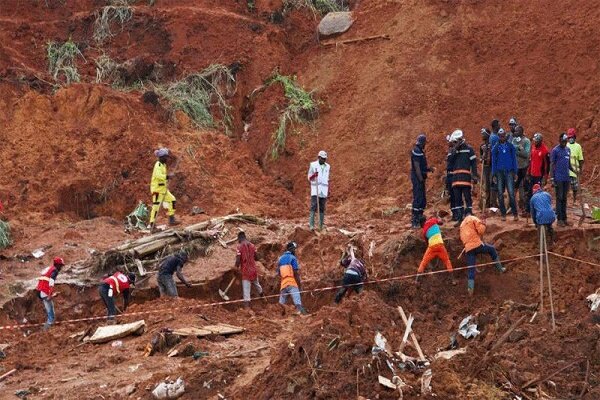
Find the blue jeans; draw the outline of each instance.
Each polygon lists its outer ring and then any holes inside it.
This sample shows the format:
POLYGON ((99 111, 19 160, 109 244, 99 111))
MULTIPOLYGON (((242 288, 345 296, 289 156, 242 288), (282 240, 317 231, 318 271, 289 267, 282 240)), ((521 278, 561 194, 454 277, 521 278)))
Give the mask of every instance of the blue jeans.
POLYGON ((280 294, 279 303, 285 305, 287 302, 287 297, 291 297, 294 304, 299 311, 302 310, 301 298, 300 293, 298 287, 292 286, 288 286, 281 290, 280 294))
POLYGON ((47 315, 47 321, 45 325, 47 327, 48 327, 54 323, 55 319, 55 314, 53 302, 51 298, 52 297, 46 297, 41 299, 47 315))
POLYGON ((505 216, 507 211, 506 210, 503 194, 506 187, 508 193, 509 203, 513 215, 517 217, 518 212, 515 199, 514 184, 514 179, 512 171, 497 171, 495 175, 497 179, 498 191, 498 201, 501 214, 505 216))
POLYGON ((496 249, 492 245, 484 244, 470 251, 466 252, 466 258, 467 266, 469 266, 468 273, 468 280, 474 280, 475 278, 476 269, 475 266, 477 261, 475 257, 479 254, 489 254, 493 261, 497 262, 499 259, 496 249))

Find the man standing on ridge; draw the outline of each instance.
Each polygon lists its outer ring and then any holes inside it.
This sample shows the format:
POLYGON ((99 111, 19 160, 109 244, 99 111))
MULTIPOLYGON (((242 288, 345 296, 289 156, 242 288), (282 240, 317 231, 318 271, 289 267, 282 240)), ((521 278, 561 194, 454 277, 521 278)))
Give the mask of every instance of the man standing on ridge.
POLYGON ((568 138, 566 133, 562 132, 559 137, 559 145, 555 146, 552 151, 550 157, 550 178, 551 182, 555 188, 556 198, 556 202, 557 226, 567 226, 567 199, 570 181, 571 161, 570 149, 567 145, 568 138))
POLYGON ((177 225, 178 223, 175 219, 176 198, 171 193, 168 189, 168 180, 172 175, 167 173, 167 162, 169 155, 169 150, 166 148, 161 148, 153 152, 158 159, 155 164, 152 175, 150 187, 152 195, 152 207, 150 215, 149 228, 152 233, 155 231, 155 220, 162 204, 166 204, 167 208, 167 213, 169 217, 169 225, 177 225))
POLYGON ((326 162, 327 158, 327 153, 322 149, 318 154, 318 160, 310 163, 308 173, 308 177, 311 187, 311 198, 309 224, 310 230, 314 230, 315 218, 315 214, 318 210, 319 216, 319 230, 323 230, 324 224, 327 198, 328 196, 328 186, 330 170, 330 165, 326 162))
POLYGON ((518 212, 515 200, 514 187, 514 177, 517 173, 517 164, 515 147, 507 140, 507 136, 502 127, 499 131, 499 143, 495 145, 492 151, 492 173, 497 183, 498 189, 498 199, 501 215, 501 219, 505 221, 507 212, 504 200, 504 190, 506 187, 508 194, 510 207, 515 221, 518 220, 518 212))
POLYGON ((478 179, 476 155, 472 147, 465 142, 464 136, 462 130, 455 130, 451 136, 451 140, 454 144, 449 161, 452 172, 452 188, 455 198, 458 216, 458 220, 454 227, 459 226, 465 216, 472 214, 472 199, 471 192, 473 183, 477 183, 478 179))
POLYGON ((412 208, 412 217, 411 224, 412 228, 416 228, 420 227, 419 221, 426 207, 426 184, 427 174, 434 171, 427 164, 427 160, 425 155, 426 139, 426 135, 422 133, 417 138, 416 143, 411 153, 411 177, 413 197, 412 208))
POLYGON ((527 178, 527 172, 529 167, 531 146, 530 140, 524 135, 524 129, 520 124, 515 127, 512 143, 516 150, 517 164, 518 171, 517 172, 517 179, 515 185, 515 192, 518 192, 519 196, 518 208, 524 212, 527 199, 525 196, 526 190, 529 191, 529 186, 527 178))
POLYGON ((525 206, 525 211, 530 214, 530 200, 533 194, 532 189, 535 184, 539 184, 542 188, 545 186, 550 168, 549 150, 543 142, 543 135, 538 132, 533 135, 533 145, 531 146, 530 163, 528 170, 528 179, 530 183, 528 188, 527 199, 525 206))
POLYGON ((48 330, 55 320, 55 314, 53 300, 53 293, 55 282, 59 273, 64 265, 64 260, 60 257, 55 257, 52 265, 46 268, 41 272, 41 276, 38 279, 38 283, 35 290, 37 291, 38 298, 42 301, 47 316, 47 320, 43 329, 48 330))
POLYGON ((491 122, 491 131, 489 139, 490 159, 490 192, 489 207, 498 207, 498 199, 497 184, 491 173, 491 163, 493 163, 493 157, 491 151, 494 147, 499 141, 498 133, 500 129, 500 124, 499 120, 495 119, 491 122))
POLYGON ((579 181, 581 177, 583 171, 583 167, 584 161, 583 152, 582 148, 580 144, 576 142, 576 128, 569 128, 567 132, 568 139, 569 143, 566 145, 569 147, 571 155, 571 169, 570 174, 571 188, 573 192, 573 201, 575 205, 577 202, 577 193, 579 190, 579 181))
POLYGON ((250 308, 251 294, 251 289, 253 285, 258 292, 259 296, 264 297, 263 290, 259 282, 256 265, 257 258, 255 246, 247 239, 245 232, 238 232, 238 244, 235 263, 235 266, 241 270, 242 280, 242 288, 244 304, 245 308, 250 308))
POLYGON ((482 161, 481 183, 482 187, 482 193, 479 193, 480 203, 480 208, 483 210, 490 207, 490 203, 491 171, 491 149, 489 141, 490 133, 486 128, 481 128, 482 143, 480 146, 480 157, 482 161))
POLYGON ((112 275, 104 278, 99 286, 99 293, 107 309, 109 320, 113 320, 118 311, 115 305, 114 298, 116 294, 123 294, 123 312, 126 310, 129 304, 132 290, 137 276, 133 273, 129 273, 126 275, 120 272, 117 272, 112 275))

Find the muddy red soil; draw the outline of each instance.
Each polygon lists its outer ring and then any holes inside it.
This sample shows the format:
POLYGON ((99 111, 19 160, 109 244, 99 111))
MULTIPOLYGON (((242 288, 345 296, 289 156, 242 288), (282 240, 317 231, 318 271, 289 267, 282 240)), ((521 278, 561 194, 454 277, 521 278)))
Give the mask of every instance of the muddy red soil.
MULTIPOLYGON (((299 241, 306 289, 334 285, 340 279, 339 254, 349 239, 336 228, 364 231, 355 242, 366 251, 374 240, 376 253, 368 262, 372 280, 414 274, 426 244, 405 228, 410 194, 407 153, 420 130, 429 133, 428 157, 438 170, 428 182, 432 211, 445 207, 438 201, 447 133, 460 126, 474 145, 480 128, 496 117, 504 123, 514 114, 528 133, 543 131, 547 144, 555 144, 558 133, 574 125, 585 151, 586 165, 582 181, 589 196, 597 193, 598 183, 590 180, 598 144, 598 9, 592 2, 572 1, 550 4, 499 1, 393 2, 378 0, 352 2, 356 22, 339 40, 387 33, 392 39, 322 47, 314 36, 318 18, 308 10, 292 11, 280 20, 281 0, 256 1, 256 11, 249 11, 244 1, 180 0, 135 3, 133 19, 101 46, 92 40, 94 12, 106 3, 96 0, 4 1, 0 9, 0 156, 6 163, 0 179, 0 195, 16 241, 0 261, 0 325, 45 320, 40 305, 28 289, 54 255, 63 255, 70 265, 132 237, 122 230, 122 218, 141 201, 149 202, 148 185, 155 147, 169 146, 180 161, 170 188, 178 198, 178 216, 187 224, 208 218, 189 214, 196 205, 213 217, 238 210, 273 218, 269 227, 245 227, 260 250, 260 276, 268 294, 277 294, 273 263, 289 239, 299 241), (234 121, 231 137, 216 129, 198 131, 184 115, 167 113, 166 105, 145 103, 142 90, 123 92, 95 82, 94 58, 105 53, 121 63, 133 59, 132 79, 143 79, 148 84, 170 82, 215 63, 240 63, 236 93, 230 99, 234 121), (278 161, 267 157, 284 100, 282 90, 272 86, 249 104, 246 97, 276 70, 294 76, 321 101, 319 116, 312 126, 295 126, 278 161), (315 235, 304 229, 307 204, 306 168, 320 148, 328 151, 333 170, 327 234, 315 235), (78 44, 86 60, 77 61, 83 82, 58 89, 47 72, 46 43, 70 39, 78 44), (22 262, 14 258, 46 246, 44 258, 22 262), (400 211, 386 217, 393 206, 400 211)), ((37 329, 0 330, 0 343, 8 343, 0 374, 17 367, 17 372, 0 384, 0 398, 13 398, 16 390, 29 389, 33 398, 151 398, 150 391, 161 379, 183 377, 187 384, 183 398, 338 398, 398 398, 400 394, 377 384, 377 375, 392 376, 383 358, 372 359, 373 337, 379 330, 397 350, 404 328, 395 307, 399 305, 415 316, 414 330, 428 358, 447 346, 463 317, 475 314, 482 335, 458 343, 468 351, 448 361, 432 361, 432 389, 437 399, 600 398, 600 328, 584 299, 600 285, 599 268, 551 256, 557 330, 552 332, 547 306, 530 322, 539 301, 539 269, 535 258, 507 264, 509 272, 502 275, 484 267, 478 275, 475 297, 466 296, 464 272, 457 272, 458 285, 451 285, 445 273, 428 277, 417 286, 411 279, 369 285, 364 293, 333 307, 331 291, 303 295, 311 316, 281 315, 274 299, 253 304, 253 312, 232 305, 208 307, 232 276, 233 250, 215 246, 211 256, 194 258, 184 270, 193 281, 207 281, 207 286, 181 290, 182 300, 160 300, 153 280, 138 289, 131 311, 167 311, 145 315, 147 334, 123 339, 123 346, 83 344, 69 335, 103 323, 58 325, 45 334, 37 329), (190 340, 196 349, 210 353, 205 359, 169 358, 163 353, 144 358, 144 348, 160 329, 224 322, 247 328, 241 335, 190 340), (525 321, 502 347, 489 351, 511 325, 525 315, 525 321), (334 338, 340 338, 336 349, 327 349, 334 338), (234 352, 265 348, 239 356, 234 352), (522 389, 538 377, 543 382, 522 389), (547 378, 573 361, 575 365, 547 378)), ((499 241, 504 260, 537 253, 536 231, 523 221, 503 223, 491 217, 486 241, 499 241)), ((94 287, 59 280, 58 320, 102 315, 104 311, 94 287)), ((598 263, 598 227, 589 224, 559 230, 555 252, 598 263)), ((404 398, 433 398, 419 394, 422 369, 398 373, 406 383, 404 398)), ((461 251, 456 230, 443 228, 453 261, 461 251)), ((241 289, 236 282, 231 298, 241 298, 241 289)))

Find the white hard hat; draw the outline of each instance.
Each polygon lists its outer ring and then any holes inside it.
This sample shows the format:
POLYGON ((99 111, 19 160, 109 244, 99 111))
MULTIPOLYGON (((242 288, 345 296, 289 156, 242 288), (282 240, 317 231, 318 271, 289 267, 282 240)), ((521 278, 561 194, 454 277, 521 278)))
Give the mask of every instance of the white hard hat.
POLYGON ((450 141, 457 141, 463 139, 463 137, 464 135, 462 130, 456 129, 450 136, 450 141))
POLYGON ((323 150, 321 150, 320 152, 319 150, 318 157, 325 159, 327 159, 327 152, 323 150))

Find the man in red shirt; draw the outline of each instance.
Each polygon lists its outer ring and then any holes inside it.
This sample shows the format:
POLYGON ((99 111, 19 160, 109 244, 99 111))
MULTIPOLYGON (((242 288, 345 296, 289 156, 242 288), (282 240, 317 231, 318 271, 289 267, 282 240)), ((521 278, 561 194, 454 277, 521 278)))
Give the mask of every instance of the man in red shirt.
POLYGON ((528 177, 527 198, 525 202, 525 209, 526 213, 530 214, 530 200, 533 194, 532 189, 535 184, 539 184, 543 188, 547 180, 550 168, 550 153, 543 141, 543 137, 541 133, 538 132, 533 135, 533 145, 531 146, 530 161, 528 172, 528 177))
POLYGON ((116 273, 103 279, 99 287, 99 294, 103 300, 108 312, 108 319, 112 320, 118 311, 115 305, 114 298, 116 294, 123 294, 123 313, 127 308, 130 301, 130 296, 136 277, 134 273, 129 273, 126 275, 120 272, 116 272, 116 273))
POLYGON ((52 265, 44 269, 41 273, 41 275, 38 279, 38 283, 36 289, 38 296, 42 301, 47 315, 47 320, 44 326, 44 330, 47 330, 54 323, 55 317, 54 307, 52 299, 53 299, 53 291, 56 279, 58 274, 64 265, 64 260, 59 257, 55 257, 52 265))
POLYGON ((236 268, 240 268, 242 276, 242 285, 244 305, 246 308, 250 308, 251 294, 251 286, 255 287, 261 297, 264 297, 263 290, 259 282, 257 273, 256 262, 257 258, 255 246, 246 238, 245 232, 238 232, 238 244, 235 264, 236 268))

